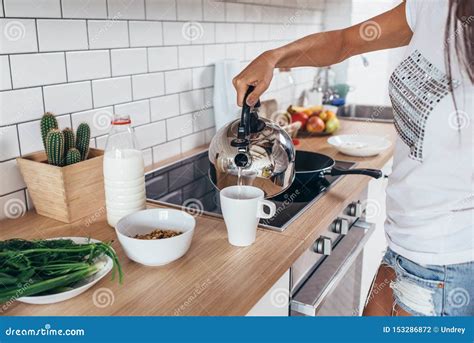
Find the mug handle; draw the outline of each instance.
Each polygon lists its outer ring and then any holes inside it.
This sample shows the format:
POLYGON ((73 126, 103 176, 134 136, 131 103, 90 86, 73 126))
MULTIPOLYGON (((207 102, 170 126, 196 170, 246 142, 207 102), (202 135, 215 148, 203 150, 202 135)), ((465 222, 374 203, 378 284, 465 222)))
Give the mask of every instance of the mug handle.
POLYGON ((258 206, 257 215, 258 218, 267 219, 271 218, 275 215, 276 211, 276 205, 272 202, 268 200, 259 200, 258 206), (269 208, 269 214, 265 213, 263 209, 265 206, 269 208))

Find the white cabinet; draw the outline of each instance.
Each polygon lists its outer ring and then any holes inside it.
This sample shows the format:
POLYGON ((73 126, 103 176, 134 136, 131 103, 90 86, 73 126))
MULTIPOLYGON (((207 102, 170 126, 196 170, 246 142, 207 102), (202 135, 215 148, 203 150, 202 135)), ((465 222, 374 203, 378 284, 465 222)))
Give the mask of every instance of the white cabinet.
MULTIPOLYGON (((384 231, 384 225, 386 217, 386 190, 388 178, 382 178, 380 179, 374 179, 370 181, 367 190, 367 196, 364 202, 366 211, 365 216, 365 221, 376 224, 376 229, 366 244, 363 253, 362 279, 361 284, 361 299, 360 308, 362 313, 373 279, 375 276, 386 248, 386 241, 384 231)), ((393 159, 390 159, 382 169, 384 175, 390 175, 392 168, 393 159)))
POLYGON ((247 314, 247 316, 289 316, 289 298, 290 276, 290 272, 288 269, 284 274, 272 287, 258 302, 247 314))

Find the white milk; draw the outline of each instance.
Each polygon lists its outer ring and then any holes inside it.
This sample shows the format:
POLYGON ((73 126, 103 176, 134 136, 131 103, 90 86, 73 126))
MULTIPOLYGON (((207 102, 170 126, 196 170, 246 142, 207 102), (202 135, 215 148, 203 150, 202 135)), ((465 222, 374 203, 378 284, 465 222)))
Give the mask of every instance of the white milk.
POLYGON ((104 156, 104 162, 103 167, 105 191, 106 200, 107 218, 108 224, 114 227, 121 218, 131 213, 144 209, 146 201, 144 169, 144 163, 141 151, 133 149, 125 149, 123 150, 117 150, 107 151, 104 156))

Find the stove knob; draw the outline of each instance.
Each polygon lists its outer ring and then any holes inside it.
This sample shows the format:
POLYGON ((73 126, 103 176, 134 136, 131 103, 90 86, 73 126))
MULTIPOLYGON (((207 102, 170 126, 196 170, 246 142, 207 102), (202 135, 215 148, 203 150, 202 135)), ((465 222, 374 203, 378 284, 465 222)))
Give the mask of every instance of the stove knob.
POLYGON ((330 255, 332 251, 332 242, 330 238, 324 236, 320 236, 315 242, 313 245, 313 251, 319 254, 326 255, 330 255))
POLYGON ((334 232, 342 235, 346 235, 348 233, 349 227, 349 223, 347 219, 343 218, 337 218, 333 223, 333 230, 334 232))
POLYGON ((355 217, 360 217, 362 214, 362 205, 359 200, 358 202, 353 202, 350 204, 349 205, 347 209, 348 215, 355 217))

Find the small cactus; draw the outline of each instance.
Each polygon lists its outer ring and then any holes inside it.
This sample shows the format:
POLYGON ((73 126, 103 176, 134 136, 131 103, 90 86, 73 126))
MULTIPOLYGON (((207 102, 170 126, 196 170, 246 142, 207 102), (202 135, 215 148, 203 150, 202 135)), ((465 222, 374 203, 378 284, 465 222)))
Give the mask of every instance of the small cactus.
POLYGON ((75 137, 74 132, 73 130, 69 128, 66 128, 62 130, 64 137, 64 155, 65 157, 70 149, 75 147, 75 137))
POLYGON ((85 160, 87 157, 89 152, 90 134, 90 129, 89 125, 85 123, 81 123, 78 127, 76 133, 76 147, 79 151, 81 155, 81 160, 85 160))
POLYGON ((41 127, 41 132, 43 144, 46 151, 46 139, 48 132, 52 129, 58 129, 58 123, 55 117, 52 113, 48 112, 46 112, 41 119, 40 125, 41 127))
POLYGON ((56 129, 51 129, 48 133, 46 139, 46 149, 45 149, 48 159, 49 164, 58 166, 62 166, 63 162, 64 154, 64 135, 60 130, 56 129))
POLYGON ((66 155, 65 161, 66 161, 65 165, 71 165, 75 163, 77 163, 81 161, 81 155, 78 149, 77 149, 73 147, 69 149, 66 155))

